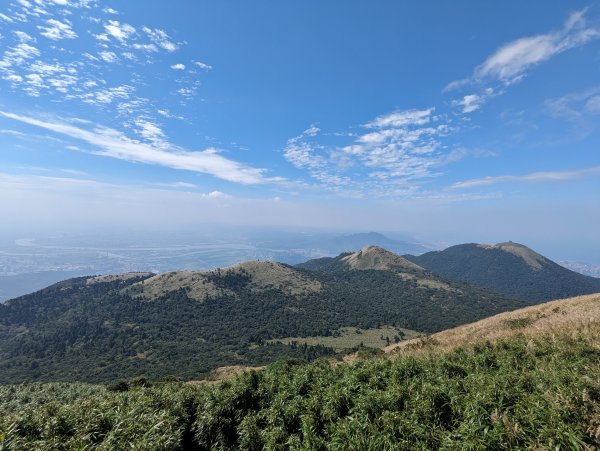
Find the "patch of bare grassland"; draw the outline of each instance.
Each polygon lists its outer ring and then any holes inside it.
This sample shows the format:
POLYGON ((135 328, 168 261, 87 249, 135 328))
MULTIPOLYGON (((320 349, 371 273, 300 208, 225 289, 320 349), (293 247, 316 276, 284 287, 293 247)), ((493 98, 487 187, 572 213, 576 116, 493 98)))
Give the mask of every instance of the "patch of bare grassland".
POLYGON ((131 273, 126 273, 110 275, 105 275, 88 278, 86 281, 86 285, 93 285, 99 283, 103 283, 119 281, 126 281, 134 278, 146 276, 153 276, 153 273, 145 272, 129 272, 131 273))
POLYGON ((501 243, 490 245, 481 244, 480 247, 487 249, 499 249, 517 256, 521 258, 532 268, 536 270, 542 270, 542 263, 549 262, 546 258, 525 246, 517 243, 509 242, 501 243))
POLYGON ((390 343, 397 341, 410 339, 421 336, 422 333, 412 330, 402 328, 398 328, 386 325, 377 328, 363 329, 355 327, 343 327, 338 330, 331 336, 288 337, 269 340, 268 343, 277 343, 290 344, 295 343, 300 345, 305 344, 311 346, 321 345, 327 347, 333 348, 338 352, 357 347, 362 345, 372 348, 382 349, 390 343))
POLYGON ((187 297, 201 302, 209 298, 214 298, 223 296, 236 297, 233 291, 219 287, 213 283, 205 273, 192 271, 177 271, 157 275, 149 278, 137 283, 126 289, 132 296, 143 299, 151 300, 155 300, 167 294, 175 292, 183 288, 187 290, 187 297))
POLYGON ((259 291, 267 289, 279 289, 289 295, 301 295, 320 291, 322 287, 321 283, 290 267, 278 263, 267 261, 249 261, 221 269, 217 269, 205 272, 191 271, 179 271, 166 273, 154 276, 137 283, 126 289, 129 294, 142 299, 153 300, 181 289, 185 289, 189 298, 199 301, 221 297, 237 298, 239 296, 232 290, 221 287, 214 283, 214 276, 237 275, 245 275, 249 277, 249 288, 254 291, 259 291))
POLYGON ((250 285, 252 289, 259 291, 271 288, 276 288, 281 290, 288 294, 294 295, 317 292, 322 289, 321 283, 290 267, 279 263, 268 261, 247 261, 228 268, 231 271, 244 271, 251 279, 250 285))
POLYGON ((457 348, 488 341, 493 342, 518 335, 528 338, 535 338, 543 335, 550 338, 559 336, 584 337, 600 345, 600 294, 593 294, 549 302, 539 305, 501 314, 473 323, 461 326, 424 337, 400 342, 386 347, 383 351, 403 354, 414 353, 427 353, 442 354, 453 350, 457 348))
POLYGON ((342 261, 353 269, 360 270, 394 270, 400 269, 419 270, 423 271, 423 268, 395 254, 377 246, 367 246, 359 251, 342 258, 342 261))

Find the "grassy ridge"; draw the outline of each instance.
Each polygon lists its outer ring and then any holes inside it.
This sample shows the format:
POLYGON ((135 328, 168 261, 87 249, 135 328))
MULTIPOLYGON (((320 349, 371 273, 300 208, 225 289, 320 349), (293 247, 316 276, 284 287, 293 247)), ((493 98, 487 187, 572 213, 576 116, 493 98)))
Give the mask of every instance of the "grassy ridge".
POLYGON ((541 334, 533 338, 520 335, 490 343, 483 342, 455 349, 445 354, 420 353, 390 358, 359 360, 352 365, 336 364, 323 360, 308 364, 296 360, 279 362, 260 372, 248 372, 232 380, 209 386, 198 386, 182 383, 164 383, 149 387, 144 380, 112 388, 125 391, 112 391, 102 386, 79 384, 35 384, 19 386, 0 386, 0 449, 222 449, 411 449, 597 449, 600 444, 600 326, 596 322, 560 335, 541 334))

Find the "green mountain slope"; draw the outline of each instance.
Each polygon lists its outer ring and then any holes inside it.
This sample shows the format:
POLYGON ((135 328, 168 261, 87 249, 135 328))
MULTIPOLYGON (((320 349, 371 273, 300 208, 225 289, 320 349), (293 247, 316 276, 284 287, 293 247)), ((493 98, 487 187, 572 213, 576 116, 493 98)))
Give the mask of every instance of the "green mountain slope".
POLYGON ((600 279, 585 276, 567 269, 526 247, 516 243, 509 242, 494 245, 464 244, 450 247, 442 251, 429 252, 419 256, 406 255, 405 258, 445 278, 470 283, 512 297, 536 302, 600 292, 600 279))
POLYGON ((177 272, 158 275, 136 274, 72 279, 0 305, 0 382, 17 382, 25 380, 66 380, 105 381, 142 374, 152 378, 174 375, 188 379, 200 378, 216 367, 227 365, 258 365, 283 357, 311 358, 334 354, 332 349, 314 346, 274 343, 268 340, 287 337, 328 336, 343 327, 353 326, 365 329, 385 325, 425 332, 435 332, 523 306, 523 302, 507 298, 461 283, 447 282, 401 257, 377 247, 368 247, 354 254, 344 254, 319 266, 314 261, 298 268, 271 262, 248 262, 225 269, 206 272, 177 272))
POLYGON ((281 361, 261 371, 249 371, 232 379, 213 384, 159 383, 137 380, 106 386, 83 384, 25 384, 0 386, 0 445, 7 449, 122 449, 125 443, 130 449, 197 450, 228 449, 343 449, 390 450, 485 449, 560 449, 587 450, 600 449, 600 315, 600 295, 554 302, 502 315, 436 335, 416 343, 406 343, 401 352, 381 358, 360 358, 347 366, 322 359, 311 364, 296 360, 281 361), (511 320, 526 318, 542 323, 523 334, 524 325, 511 320))

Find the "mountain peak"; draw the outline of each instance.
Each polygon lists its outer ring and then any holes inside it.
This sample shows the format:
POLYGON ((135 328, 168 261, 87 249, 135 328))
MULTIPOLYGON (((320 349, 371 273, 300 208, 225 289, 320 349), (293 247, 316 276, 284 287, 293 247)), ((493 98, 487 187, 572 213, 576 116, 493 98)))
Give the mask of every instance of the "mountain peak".
POLYGON ((201 302, 207 299, 222 297, 239 298, 238 294, 235 289, 228 286, 223 282, 224 278, 232 276, 241 276, 247 279, 247 288, 254 291, 269 289, 278 289, 287 294, 301 294, 317 292, 322 288, 320 282, 286 265, 271 261, 256 260, 239 263, 222 269, 215 269, 203 272, 197 271, 178 271, 159 274, 132 285, 126 290, 131 294, 142 299, 155 300, 162 296, 184 289, 188 297, 201 302))
POLYGON ((541 270, 544 264, 548 263, 548 259, 524 245, 510 241, 508 242, 498 243, 494 245, 483 245, 482 247, 501 250, 517 256, 523 259, 527 265, 536 270, 541 270))
POLYGON ((424 270, 421 267, 381 247, 371 245, 363 248, 357 252, 346 256, 341 259, 342 261, 353 269, 362 270, 392 270, 396 269, 413 270, 424 270))

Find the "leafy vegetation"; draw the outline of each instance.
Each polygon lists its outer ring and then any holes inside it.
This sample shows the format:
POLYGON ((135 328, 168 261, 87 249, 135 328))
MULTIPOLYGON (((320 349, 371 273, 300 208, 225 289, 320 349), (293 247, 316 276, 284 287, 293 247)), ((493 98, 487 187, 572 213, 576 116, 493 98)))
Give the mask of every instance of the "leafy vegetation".
MULTIPOLYGON (((137 282, 145 281, 151 275, 134 275, 97 279, 90 283, 88 278, 72 279, 0 305, 0 383, 31 381, 67 381, 110 382, 116 379, 144 376, 154 381, 170 375, 185 379, 201 379, 214 368, 227 365, 262 365, 281 358, 302 358, 307 360, 334 355, 334 349, 317 344, 275 343, 269 340, 288 337, 331 336, 342 327, 375 328, 385 325, 424 332, 434 332, 523 306, 522 302, 502 297, 462 283, 450 284, 416 267, 402 268, 401 272, 389 270, 354 270, 341 262, 342 255, 324 267, 309 269, 286 267, 277 274, 293 274, 293 291, 284 279, 274 284, 268 283, 270 274, 260 274, 261 265, 253 265, 253 275, 242 268, 204 273, 199 283, 211 287, 201 299, 191 297, 191 286, 174 284, 172 290, 154 293, 152 297, 145 297, 137 282), (304 280, 310 289, 303 290, 301 284, 304 280)), ((274 265, 264 265, 271 271, 274 265)), ((176 272, 171 282, 177 282, 176 272)))
POLYGON ((109 390, 103 386, 82 384, 33 384, 0 386, 0 449, 13 450, 46 449, 138 449, 161 450, 192 449, 391 449, 594 449, 600 446, 600 354, 597 338, 600 334, 597 322, 587 334, 541 335, 532 340, 517 336, 494 343, 483 342, 439 356, 428 354, 359 360, 353 365, 334 364, 323 359, 310 363, 294 360, 281 361, 260 372, 250 371, 232 380, 210 385, 194 385, 178 382, 125 384, 122 391, 109 390))
MULTIPOLYGON (((443 251, 429 252, 419 256, 406 255, 405 258, 445 278, 470 283, 508 296, 533 302, 538 302, 600 292, 600 279, 582 275, 567 269, 543 257, 533 264, 520 256, 497 247, 486 247, 476 244, 463 244, 450 247, 443 251)), ((524 246, 513 244, 522 248, 526 257, 528 252, 536 257, 539 255, 524 246)))

